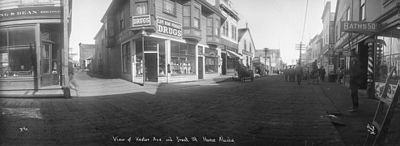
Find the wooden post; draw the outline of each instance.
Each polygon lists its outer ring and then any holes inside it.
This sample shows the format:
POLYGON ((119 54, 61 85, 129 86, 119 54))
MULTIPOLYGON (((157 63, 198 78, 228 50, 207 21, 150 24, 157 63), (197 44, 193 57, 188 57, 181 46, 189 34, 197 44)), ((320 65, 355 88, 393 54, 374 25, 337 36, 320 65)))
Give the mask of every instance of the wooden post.
POLYGON ((64 97, 68 98, 72 97, 71 96, 69 85, 68 65, 69 57, 69 14, 69 0, 63 0, 63 9, 62 13, 63 15, 62 19, 63 27, 63 42, 62 59, 61 64, 62 62, 62 78, 61 78, 63 81, 62 88, 64 93, 64 97))

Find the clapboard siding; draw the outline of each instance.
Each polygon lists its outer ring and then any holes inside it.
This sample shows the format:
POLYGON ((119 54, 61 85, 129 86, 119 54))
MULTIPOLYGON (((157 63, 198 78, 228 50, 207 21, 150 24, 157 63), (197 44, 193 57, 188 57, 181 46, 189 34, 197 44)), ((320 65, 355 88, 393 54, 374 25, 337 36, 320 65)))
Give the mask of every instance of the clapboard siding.
POLYGON ((174 21, 180 24, 182 24, 183 20, 182 21, 183 2, 179 1, 176 2, 176 14, 175 16, 171 15, 168 14, 163 12, 163 0, 155 0, 155 8, 156 16, 165 18, 169 20, 174 21))

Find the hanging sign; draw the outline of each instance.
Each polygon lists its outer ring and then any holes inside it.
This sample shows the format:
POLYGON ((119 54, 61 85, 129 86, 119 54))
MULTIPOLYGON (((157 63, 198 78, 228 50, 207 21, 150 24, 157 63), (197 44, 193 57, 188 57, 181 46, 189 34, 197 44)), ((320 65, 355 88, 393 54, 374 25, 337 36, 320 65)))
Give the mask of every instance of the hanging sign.
POLYGON ((364 33, 378 32, 378 25, 377 23, 369 22, 350 21, 349 21, 342 21, 341 24, 341 31, 344 32, 364 33))
POLYGON ((182 25, 179 23, 165 19, 161 17, 157 17, 157 32, 159 33, 168 35, 182 38, 182 25))

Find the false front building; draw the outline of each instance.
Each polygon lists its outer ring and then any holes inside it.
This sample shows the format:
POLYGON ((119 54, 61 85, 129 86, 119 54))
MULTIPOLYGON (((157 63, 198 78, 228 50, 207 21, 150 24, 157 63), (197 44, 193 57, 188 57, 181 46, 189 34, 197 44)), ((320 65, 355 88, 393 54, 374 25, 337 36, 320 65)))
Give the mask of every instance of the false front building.
MULTIPOLYGON (((92 72, 96 74, 101 74, 108 77, 119 78, 138 83, 147 82, 172 82, 194 80, 212 78, 219 76, 222 72, 223 61, 221 54, 223 44, 220 34, 221 25, 226 22, 227 17, 222 14, 220 10, 220 0, 205 0, 113 0, 102 20, 103 26, 95 37, 96 49, 92 64, 92 72)), ((235 38, 236 42, 231 45, 237 49, 237 35, 235 38)), ((237 29, 232 33, 237 34, 237 29)))

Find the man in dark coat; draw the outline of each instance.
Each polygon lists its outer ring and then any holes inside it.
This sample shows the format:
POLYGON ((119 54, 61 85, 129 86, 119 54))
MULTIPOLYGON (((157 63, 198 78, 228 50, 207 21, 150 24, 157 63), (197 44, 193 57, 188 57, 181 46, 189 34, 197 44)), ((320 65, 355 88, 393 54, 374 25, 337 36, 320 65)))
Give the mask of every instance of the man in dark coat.
POLYGON ((301 64, 297 64, 296 69, 295 67, 295 72, 298 85, 302 84, 301 83, 301 82, 303 75, 303 68, 299 65, 301 64))
POLYGON ((359 61, 357 57, 355 56, 353 56, 351 60, 350 69, 350 85, 353 108, 348 111, 353 112, 354 112, 358 110, 358 105, 359 107, 358 100, 358 90, 360 85, 361 79, 361 69, 359 61))
POLYGON ((322 65, 319 72, 320 74, 321 81, 324 81, 326 73, 325 69, 322 65))

